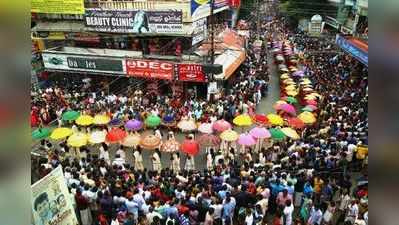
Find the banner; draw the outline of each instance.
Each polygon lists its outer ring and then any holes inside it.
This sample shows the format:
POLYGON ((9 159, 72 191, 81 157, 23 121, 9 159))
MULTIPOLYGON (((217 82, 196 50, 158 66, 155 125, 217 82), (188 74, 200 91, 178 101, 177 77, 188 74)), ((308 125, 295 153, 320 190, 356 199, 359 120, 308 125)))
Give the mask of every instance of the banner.
POLYGON ((193 26, 192 45, 194 45, 206 39, 207 37, 207 18, 203 18, 199 20, 193 22, 192 26, 193 26))
POLYGON ((84 14, 84 0, 31 0, 31 12, 34 13, 40 13, 59 14, 84 14))
MULTIPOLYGON (((211 0, 191 0, 191 17, 193 21, 206 17, 210 15, 210 8, 211 0)), ((214 13, 216 13, 223 10, 228 8, 228 4, 227 0, 214 0, 214 13)))
POLYGON ((174 63, 169 62, 159 61, 141 60, 127 59, 126 62, 126 67, 127 75, 129 76, 146 78, 150 78, 163 79, 171 80, 173 79, 174 71, 174 63))
POLYGON ((336 38, 336 44, 342 49, 357 59, 362 63, 367 66, 368 66, 368 53, 366 50, 362 49, 354 44, 354 43, 348 40, 343 36, 339 35, 337 35, 336 38))
POLYGON ((61 166, 59 166, 50 173, 40 180, 31 186, 31 195, 33 220, 35 225, 74 225, 78 224, 74 209, 72 204, 69 191, 67 187, 65 178, 64 178, 61 166))
POLYGON ((199 82, 205 82, 207 81, 206 76, 203 70, 203 66, 202 65, 194 64, 179 64, 178 67, 178 73, 179 81, 199 82))
POLYGON ((71 71, 71 70, 76 71, 101 72, 106 73, 121 74, 125 74, 124 65, 124 61, 123 59, 99 57, 67 54, 46 53, 42 53, 43 62, 46 69, 64 70, 71 71))
POLYGON ((157 33, 165 33, 170 34, 183 33, 182 11, 166 10, 162 11, 124 10, 89 9, 88 9, 86 9, 84 17, 85 25, 88 30, 95 31, 105 32, 128 33, 144 34, 157 33))

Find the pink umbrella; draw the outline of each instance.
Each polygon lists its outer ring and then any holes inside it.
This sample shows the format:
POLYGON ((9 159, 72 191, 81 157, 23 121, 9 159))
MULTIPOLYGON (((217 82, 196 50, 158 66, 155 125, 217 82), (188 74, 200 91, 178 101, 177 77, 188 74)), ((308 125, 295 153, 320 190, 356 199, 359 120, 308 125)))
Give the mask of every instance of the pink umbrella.
POLYGON ((219 146, 221 142, 221 139, 217 136, 210 134, 202 134, 198 139, 198 143, 202 146, 208 147, 215 146, 219 146))
POLYGON ((211 134, 213 133, 212 124, 210 123, 203 123, 198 127, 198 131, 200 131, 202 133, 207 134, 211 134))
POLYGON ((294 106, 290 104, 283 104, 276 106, 277 111, 278 110, 281 110, 285 112, 289 113, 293 115, 296 115, 296 110, 294 106))
POLYGON ((222 132, 226 130, 231 129, 232 127, 230 123, 222 119, 223 120, 218 120, 214 122, 213 126, 212 126, 215 131, 222 132))
POLYGON ((270 138, 271 136, 270 132, 265 128, 263 127, 256 127, 252 129, 251 129, 249 133, 255 138, 270 138))
POLYGON ((241 133, 237 141, 238 144, 246 146, 251 146, 256 144, 256 139, 255 141, 254 137, 247 133, 243 133, 242 135, 241 133))

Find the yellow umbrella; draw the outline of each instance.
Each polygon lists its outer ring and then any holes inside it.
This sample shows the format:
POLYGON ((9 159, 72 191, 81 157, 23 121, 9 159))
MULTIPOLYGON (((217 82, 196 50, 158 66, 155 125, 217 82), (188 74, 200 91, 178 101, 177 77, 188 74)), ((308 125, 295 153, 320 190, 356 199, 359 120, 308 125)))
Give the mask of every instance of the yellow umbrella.
POLYGON ((93 123, 97 125, 104 125, 109 123, 110 122, 110 118, 108 116, 104 115, 96 115, 93 120, 93 123))
POLYGON ((284 122, 282 117, 278 115, 274 114, 268 114, 267 117, 269 121, 272 125, 282 126, 284 122))
POLYGON ((298 92, 296 91, 287 91, 287 95, 292 96, 297 96, 298 94, 298 92))
POLYGON ((286 73, 283 74, 279 77, 282 79, 288 79, 289 77, 290 76, 286 73))
POLYGON ((306 95, 304 99, 307 100, 312 100, 316 99, 316 96, 310 95, 306 95))
POLYGON ((282 81, 284 82, 282 83, 289 85, 295 84, 296 83, 292 80, 287 79, 282 81))
POLYGON ((298 69, 294 67, 293 67, 291 68, 290 69, 291 72, 296 72, 298 69))
POLYGON ((220 138, 225 141, 232 142, 237 140, 239 136, 237 132, 233 130, 227 130, 225 131, 220 134, 220 138))
POLYGON ((67 142, 68 144, 69 145, 73 147, 81 147, 87 144, 88 142, 88 136, 86 134, 82 133, 75 133, 69 137, 67 142))
POLYGON ((290 86, 286 86, 285 89, 287 91, 295 91, 296 89, 295 85, 288 85, 290 86))
POLYGON ((323 97, 319 94, 314 92, 315 93, 311 93, 308 95, 315 97, 321 97, 319 98, 323 97))
POLYGON ((316 117, 310 112, 305 111, 298 115, 298 118, 304 122, 306 124, 314 124, 312 123, 316 122, 316 117))
POLYGON ((308 79, 305 80, 301 81, 300 83, 305 85, 313 83, 308 79))
POLYGON ((313 89, 309 87, 305 87, 307 88, 303 88, 303 91, 308 91, 306 92, 313 91, 313 89))
POLYGON ((65 138, 69 136, 73 133, 71 129, 70 128, 66 128, 62 127, 61 128, 57 128, 51 133, 50 138, 54 140, 59 140, 65 138))
POLYGON ((88 126, 92 124, 93 124, 93 117, 88 115, 82 115, 75 121, 76 123, 77 124, 83 126, 88 126))
POLYGON ((287 104, 287 102, 282 100, 280 100, 276 102, 273 106, 274 109, 278 108, 279 105, 283 104, 287 104))
POLYGON ((128 147, 135 147, 139 145, 141 140, 141 136, 137 134, 133 134, 128 136, 122 141, 122 145, 128 147))
POLYGON ((289 127, 284 127, 286 128, 282 128, 281 131, 288 137, 292 138, 294 140, 298 140, 300 137, 297 132, 293 129, 289 127))
POLYGON ((240 115, 234 118, 233 123, 238 126, 249 126, 253 124, 252 119, 248 114, 243 114, 241 115, 240 115))

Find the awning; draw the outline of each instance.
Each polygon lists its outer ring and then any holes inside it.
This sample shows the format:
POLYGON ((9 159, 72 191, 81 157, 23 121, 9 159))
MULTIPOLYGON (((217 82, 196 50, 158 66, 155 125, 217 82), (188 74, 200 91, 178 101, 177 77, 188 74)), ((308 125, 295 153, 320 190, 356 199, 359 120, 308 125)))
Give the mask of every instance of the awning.
POLYGON ((223 54, 219 55, 215 60, 214 64, 218 64, 223 65, 223 73, 221 74, 215 75, 215 79, 221 80, 225 80, 229 78, 245 60, 246 56, 245 51, 237 50, 226 50, 223 54))
POLYGON ((365 41, 355 37, 349 36, 336 35, 336 44, 342 49, 346 52, 351 55, 365 65, 368 66, 368 43, 365 41))

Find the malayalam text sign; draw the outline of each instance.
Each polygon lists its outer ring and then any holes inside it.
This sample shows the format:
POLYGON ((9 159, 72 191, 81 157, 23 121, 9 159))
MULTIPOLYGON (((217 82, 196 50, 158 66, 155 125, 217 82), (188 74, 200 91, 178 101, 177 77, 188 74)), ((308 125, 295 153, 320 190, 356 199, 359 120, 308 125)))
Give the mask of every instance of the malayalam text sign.
POLYGON ((40 13, 59 14, 84 14, 84 0, 31 0, 31 12, 36 13, 40 13))

